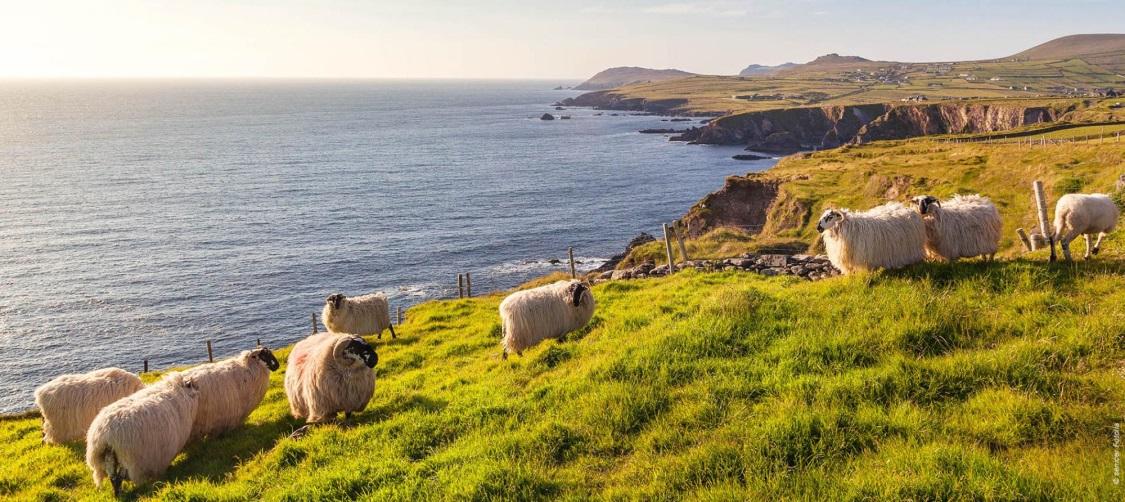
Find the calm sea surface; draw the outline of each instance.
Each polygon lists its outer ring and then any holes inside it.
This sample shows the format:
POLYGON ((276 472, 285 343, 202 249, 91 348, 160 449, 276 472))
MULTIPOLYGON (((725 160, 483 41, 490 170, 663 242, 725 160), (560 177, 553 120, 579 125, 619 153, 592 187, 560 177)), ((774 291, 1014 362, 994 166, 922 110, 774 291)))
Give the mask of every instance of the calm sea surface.
POLYGON ((213 339, 217 358, 251 347, 258 338, 272 347, 292 343, 310 331, 310 316, 330 293, 387 292, 394 307, 455 294, 456 273, 472 272, 475 291, 497 290, 563 267, 547 263, 573 246, 586 269, 617 252, 639 231, 654 233, 731 175, 768 168, 774 161, 740 162, 729 159, 738 149, 684 145, 635 131, 651 127, 687 127, 693 123, 662 121, 660 117, 595 115, 591 110, 556 111, 547 105, 576 92, 549 90, 560 82, 535 81, 165 82, 0 82, 0 412, 29 408, 33 388, 58 374, 115 365, 137 372, 146 357, 155 369, 206 358, 205 340, 213 339), (573 115, 573 120, 539 121, 543 112, 573 115))

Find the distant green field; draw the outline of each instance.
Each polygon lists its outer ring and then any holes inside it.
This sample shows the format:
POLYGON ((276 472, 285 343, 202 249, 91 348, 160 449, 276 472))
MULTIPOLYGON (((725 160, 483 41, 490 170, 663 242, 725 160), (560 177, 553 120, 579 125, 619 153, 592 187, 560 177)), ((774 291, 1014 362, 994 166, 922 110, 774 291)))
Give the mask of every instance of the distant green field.
POLYGON ((778 108, 827 105, 848 105, 893 102, 912 95, 924 95, 931 101, 968 98, 1003 99, 1057 97, 1066 88, 1125 87, 1125 78, 1079 59, 1059 61, 920 63, 858 63, 854 65, 832 65, 825 67, 799 67, 774 76, 754 77, 704 76, 626 86, 614 91, 626 96, 653 99, 686 99, 688 103, 679 109, 684 112, 736 113, 778 108), (733 97, 755 93, 767 95, 782 94, 782 99, 754 101, 733 97), (894 75, 890 82, 877 80, 884 71, 894 75))

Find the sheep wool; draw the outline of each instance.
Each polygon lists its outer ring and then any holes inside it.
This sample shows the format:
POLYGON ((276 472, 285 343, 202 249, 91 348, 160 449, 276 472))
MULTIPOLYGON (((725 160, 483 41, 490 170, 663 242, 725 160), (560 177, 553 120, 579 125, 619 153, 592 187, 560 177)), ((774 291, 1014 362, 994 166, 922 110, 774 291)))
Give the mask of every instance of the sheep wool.
POLYGON ((998 249, 1001 236, 1002 222, 997 208, 988 198, 978 195, 956 195, 950 199, 940 202, 929 196, 921 196, 914 199, 922 216, 926 229, 925 252, 928 259, 952 261, 964 257, 984 256, 991 259, 998 249))
POLYGON ((511 352, 519 354, 525 349, 535 345, 548 338, 557 338, 586 325, 592 317, 596 307, 594 298, 589 287, 578 280, 564 280, 547 285, 513 293, 504 299, 498 308, 503 327, 502 343, 505 358, 511 352))
POLYGON ((335 418, 341 411, 347 415, 363 410, 373 395, 375 384, 375 374, 373 369, 379 360, 373 348, 360 337, 348 334, 325 333, 311 336, 297 343, 290 355, 285 378, 285 390, 289 401, 291 414, 296 418, 304 418, 312 424, 335 418))
POLYGON ((138 485, 150 482, 161 477, 176 456, 188 441, 198 404, 198 389, 181 373, 173 373, 155 383, 102 409, 94 419, 87 434, 86 462, 93 472, 93 480, 100 487, 105 479, 109 478, 117 495, 120 491, 122 481, 127 479, 138 485))
POLYGON ((380 293, 366 295, 349 298, 342 294, 333 294, 327 298, 322 313, 322 320, 329 331, 337 333, 345 333, 363 336, 376 335, 380 337, 384 330, 390 330, 392 338, 396 337, 390 318, 389 304, 386 296, 380 293))
POLYGON ((822 234, 829 259, 834 266, 846 274, 883 268, 892 269, 920 262, 924 258, 925 225, 917 212, 897 202, 893 202, 862 212, 853 212, 845 209, 825 211, 816 227, 822 234))
POLYGON ((237 356, 218 363, 205 364, 184 373, 199 389, 199 402, 192 429, 192 438, 214 435, 239 427, 264 398, 269 385, 270 372, 279 368, 279 363, 268 348, 260 348, 250 351, 245 351, 237 356))
POLYGON ((106 368, 82 374, 68 374, 57 377, 37 388, 34 394, 36 404, 43 418, 44 443, 60 444, 67 442, 85 440, 88 428, 95 417, 102 408, 122 398, 141 390, 145 386, 138 376, 118 368, 106 368))
MULTIPOLYGON (((1115 229, 1120 212, 1113 200, 1106 194, 1068 194, 1061 197, 1056 204, 1054 226, 1054 238, 1061 246, 1066 260, 1071 260, 1070 243, 1080 235, 1084 236, 1086 247, 1085 259, 1099 252, 1101 243, 1105 236, 1115 229), (1090 237, 1093 233, 1098 235, 1097 241, 1091 246, 1090 237)), ((1053 246, 1051 260, 1055 259, 1053 246)))

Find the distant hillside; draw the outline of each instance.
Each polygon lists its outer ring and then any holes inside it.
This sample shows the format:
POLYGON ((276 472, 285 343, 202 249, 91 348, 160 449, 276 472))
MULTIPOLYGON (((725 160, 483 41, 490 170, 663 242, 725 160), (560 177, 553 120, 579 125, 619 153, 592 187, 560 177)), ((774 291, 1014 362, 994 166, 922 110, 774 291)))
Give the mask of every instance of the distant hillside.
POLYGON ((604 70, 596 74, 586 81, 573 88, 579 90, 601 90, 615 88, 625 85, 649 82, 655 82, 678 79, 692 76, 696 74, 675 69, 653 69, 638 67, 617 67, 604 70))
POLYGON ((1036 46, 1011 56, 1005 59, 1022 61, 1031 60, 1056 60, 1081 59, 1091 64, 1099 66, 1118 73, 1125 72, 1125 34, 1080 34, 1058 38, 1036 46))
POLYGON ((753 76, 761 76, 772 75, 778 71, 797 66, 796 63, 788 62, 783 64, 772 66, 755 64, 751 64, 737 74, 742 77, 753 76))

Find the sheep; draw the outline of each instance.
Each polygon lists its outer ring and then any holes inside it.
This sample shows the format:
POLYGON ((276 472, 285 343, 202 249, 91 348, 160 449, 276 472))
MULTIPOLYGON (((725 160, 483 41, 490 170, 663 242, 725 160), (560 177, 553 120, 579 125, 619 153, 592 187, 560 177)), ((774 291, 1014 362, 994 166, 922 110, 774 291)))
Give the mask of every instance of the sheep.
MULTIPOLYGON (((1080 235, 1084 236, 1086 247, 1085 259, 1090 259, 1092 255, 1098 254, 1102 240, 1107 234, 1115 229, 1120 210, 1111 198, 1104 194, 1068 194, 1061 197, 1056 204, 1053 239, 1059 243, 1066 260, 1071 261, 1070 242, 1080 235), (1098 234, 1097 241, 1091 246, 1091 234, 1098 234)), ((1054 262, 1057 258, 1052 245, 1050 260, 1054 262)))
POLYGON ((503 327, 503 335, 501 343, 503 347, 502 357, 506 359, 510 353, 522 354, 523 350, 549 338, 558 338, 587 324, 593 315, 596 304, 590 288, 585 284, 576 280, 564 280, 547 285, 510 294, 500 303, 499 312, 503 327))
POLYGON ((363 338, 349 334, 323 333, 308 337, 295 345, 288 360, 284 384, 292 415, 299 419, 305 418, 310 423, 316 423, 335 418, 336 414, 342 411, 349 420, 352 413, 363 410, 373 395, 375 383, 375 374, 373 370, 379 360, 376 352, 363 338))
POLYGON ((50 444, 60 444, 73 441, 84 440, 90 424, 102 408, 143 388, 144 384, 136 375, 118 368, 106 368, 82 374, 67 374, 59 376, 37 388, 34 393, 36 404, 43 418, 43 442, 50 444))
POLYGON ((821 232, 830 262, 844 274, 881 268, 898 268, 922 261, 924 256, 925 226, 919 213, 897 202, 892 202, 863 212, 854 212, 844 209, 829 209, 824 212, 817 224, 817 231, 821 232))
POLYGON ((94 419, 87 434, 86 462, 92 471, 95 484, 100 487, 107 477, 111 481, 115 497, 119 495, 123 481, 128 479, 138 486, 159 478, 186 444, 190 436, 199 401, 199 392, 191 380, 181 373, 172 373, 155 383, 102 409, 94 419))
POLYGON ((984 256, 990 261, 995 258, 1001 236, 1001 220, 998 210, 988 198, 978 195, 956 195, 952 198, 942 202, 931 196, 924 195, 913 198, 925 223, 926 237, 924 248, 926 257, 933 260, 941 260, 954 261, 962 257, 984 256))
POLYGON ((254 409, 260 404, 268 389, 270 372, 279 369, 279 362, 267 347, 243 352, 237 356, 218 363, 201 365, 184 373, 199 389, 199 403, 191 434, 193 439, 214 435, 239 427, 254 409))
POLYGON ((337 293, 327 297, 322 313, 322 320, 330 332, 354 334, 361 336, 377 335, 380 340, 384 329, 389 329, 392 339, 398 338, 390 321, 389 304, 386 296, 380 293, 371 294, 349 298, 342 294, 337 293))

